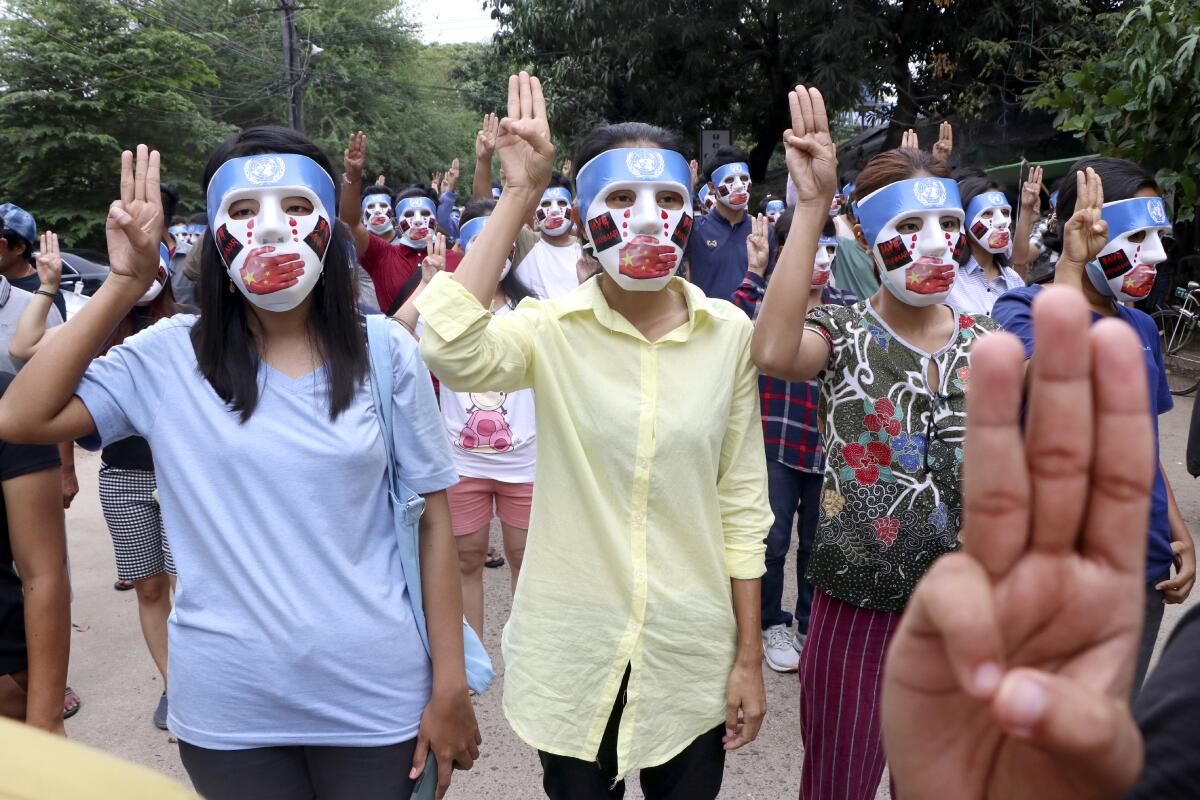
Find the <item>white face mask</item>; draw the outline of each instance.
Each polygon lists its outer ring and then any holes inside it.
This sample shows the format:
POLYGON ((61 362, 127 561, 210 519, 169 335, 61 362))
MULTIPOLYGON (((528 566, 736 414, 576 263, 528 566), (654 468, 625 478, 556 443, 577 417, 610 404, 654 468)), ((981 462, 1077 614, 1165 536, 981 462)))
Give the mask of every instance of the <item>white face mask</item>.
POLYGON ((384 237, 394 229, 394 220, 392 216, 392 206, 386 194, 369 194, 364 198, 362 215, 363 223, 371 233, 384 237))
POLYGON ((569 194, 563 187, 554 187, 546 190, 535 212, 535 219, 539 231, 549 237, 556 238, 567 234, 571 229, 569 213, 571 199, 569 194))
POLYGON ((836 238, 821 237, 818 243, 811 283, 812 287, 824 287, 828 282, 831 276, 831 270, 837 248, 837 242, 836 238))
POLYGON ((976 196, 968 205, 966 215, 971 237, 988 252, 994 254, 1006 253, 1011 243, 1011 207, 1004 195, 997 191, 988 191, 976 196))
POLYGON ((1105 204, 1102 210, 1102 218, 1109 223, 1109 239, 1094 261, 1087 265, 1088 278, 1100 292, 1121 302, 1134 302, 1144 299, 1154 287, 1158 265, 1167 260, 1163 237, 1170 234, 1171 230, 1165 207, 1160 197, 1147 198, 1134 198, 1105 204))
POLYGON ((401 243, 418 250, 427 248, 436 231, 436 210, 432 202, 427 197, 410 197, 399 201, 396 208, 396 226, 401 235, 401 243))
POLYGON ((170 281, 170 253, 165 244, 160 243, 159 248, 160 263, 154 281, 135 305, 145 306, 153 302, 161 293, 166 284, 170 281))
POLYGON ((748 165, 740 162, 723 165, 712 172, 713 193, 718 202, 733 210, 743 210, 749 205, 751 182, 748 165))
POLYGON ((680 154, 667 150, 647 148, 619 148, 602 153, 583 166, 578 177, 578 192, 586 236, 597 259, 607 274, 622 288, 637 291, 658 291, 669 283, 681 261, 691 225, 690 169, 680 154))

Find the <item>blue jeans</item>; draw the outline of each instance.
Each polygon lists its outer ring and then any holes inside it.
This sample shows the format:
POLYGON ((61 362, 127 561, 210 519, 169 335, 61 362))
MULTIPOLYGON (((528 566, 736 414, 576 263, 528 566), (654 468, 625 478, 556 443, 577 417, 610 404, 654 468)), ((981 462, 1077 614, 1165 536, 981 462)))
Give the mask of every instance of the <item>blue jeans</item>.
POLYGON ((823 474, 803 472, 772 459, 767 459, 769 502, 775 519, 766 538, 766 571, 761 582, 761 624, 764 629, 776 625, 791 625, 794 615, 782 609, 783 573, 796 516, 800 515, 796 562, 798 594, 794 617, 798 633, 806 635, 814 590, 805 576, 819 518, 819 506, 823 481, 823 474))

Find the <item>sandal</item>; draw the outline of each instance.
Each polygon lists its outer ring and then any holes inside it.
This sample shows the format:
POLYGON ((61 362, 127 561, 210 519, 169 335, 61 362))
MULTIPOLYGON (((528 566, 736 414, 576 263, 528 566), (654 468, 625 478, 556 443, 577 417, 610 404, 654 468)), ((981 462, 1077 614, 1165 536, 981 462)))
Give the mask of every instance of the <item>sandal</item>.
POLYGON ((68 719, 77 714, 80 709, 82 704, 81 700, 70 686, 65 687, 64 701, 63 720, 68 719), (74 708, 66 708, 66 702, 69 698, 73 698, 75 702, 74 708))
POLYGON ((118 580, 114 582, 113 587, 116 591, 127 591, 134 588, 134 584, 132 581, 122 580, 118 580))
POLYGON ((506 563, 505 558, 494 550, 495 549, 489 547, 484 565, 486 568, 498 568, 502 566, 506 563))

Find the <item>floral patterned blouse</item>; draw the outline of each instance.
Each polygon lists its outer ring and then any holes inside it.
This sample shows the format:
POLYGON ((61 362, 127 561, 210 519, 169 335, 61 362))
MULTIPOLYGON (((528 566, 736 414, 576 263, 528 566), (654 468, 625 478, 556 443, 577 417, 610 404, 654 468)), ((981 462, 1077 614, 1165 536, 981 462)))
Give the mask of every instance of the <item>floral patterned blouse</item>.
POLYGON ((957 549, 961 515, 960 483, 970 345, 980 336, 999 329, 995 322, 984 315, 959 314, 957 328, 948 343, 935 353, 927 353, 904 341, 875 313, 868 300, 849 307, 821 306, 810 311, 805 329, 821 334, 830 345, 830 360, 820 375, 822 432, 827 456, 819 525, 808 569, 808 580, 828 594, 848 603, 877 610, 902 611, 919 578, 938 556, 957 549), (931 360, 937 363, 940 386, 930 388, 925 377, 931 360))

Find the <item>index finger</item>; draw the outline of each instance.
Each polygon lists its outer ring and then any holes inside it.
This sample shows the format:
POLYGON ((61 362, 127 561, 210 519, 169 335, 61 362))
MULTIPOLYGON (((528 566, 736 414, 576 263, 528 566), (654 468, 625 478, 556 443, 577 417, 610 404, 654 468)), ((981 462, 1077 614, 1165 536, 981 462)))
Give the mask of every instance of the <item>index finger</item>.
POLYGON ((136 155, 133 191, 135 201, 143 201, 147 199, 146 190, 146 178, 148 166, 148 150, 145 144, 138 144, 136 148, 136 155))
POLYGON ((812 100, 807 89, 801 85, 799 94, 800 108, 804 133, 802 135, 815 132, 815 123, 812 100))
POLYGON ((156 150, 151 150, 149 156, 146 177, 146 200, 161 210, 160 153, 156 150))
POLYGON ((128 150, 123 150, 121 156, 120 198, 123 205, 128 206, 134 200, 134 192, 133 185, 134 181, 133 164, 133 156, 132 152, 128 150))
POLYGON ((814 123, 816 132, 820 132, 829 133, 829 128, 828 117, 823 97, 819 89, 815 87, 809 87, 808 92, 812 106, 814 123))
POLYGON ((797 136, 801 136, 803 123, 800 108, 799 96, 802 90, 801 86, 797 85, 788 95, 789 110, 791 119, 791 126, 793 133, 797 136))

